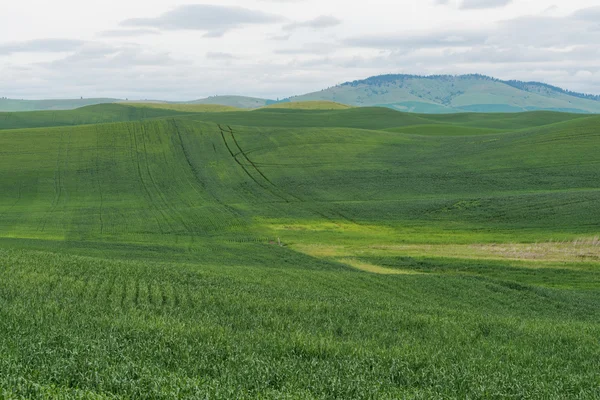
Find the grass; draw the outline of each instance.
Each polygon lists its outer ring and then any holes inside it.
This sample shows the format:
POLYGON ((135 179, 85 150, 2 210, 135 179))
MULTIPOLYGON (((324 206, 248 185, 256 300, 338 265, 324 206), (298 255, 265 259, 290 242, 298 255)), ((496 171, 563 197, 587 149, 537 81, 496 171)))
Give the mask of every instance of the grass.
POLYGON ((595 398, 600 396, 600 286, 598 154, 600 150, 598 117, 551 113, 427 116, 401 113, 386 109, 312 110, 265 109, 249 112, 198 112, 116 104, 57 113, 23 113, 0 120, 0 238, 0 398, 557 398, 595 398))
POLYGON ((186 112, 198 113, 199 112, 226 112, 243 111, 242 109, 235 107, 216 104, 200 104, 178 103, 159 103, 161 102, 144 103, 128 102, 127 105, 135 107, 146 108, 153 108, 186 112))
POLYGON ((213 104, 228 106, 243 109, 253 109, 266 106, 266 105, 274 103, 276 101, 267 99, 242 96, 212 96, 207 98, 203 99, 196 100, 188 102, 188 104, 204 104, 215 105, 213 104))
POLYGON ((0 98, 0 112, 13 112, 30 111, 53 110, 69 110, 91 105, 118 102, 118 99, 103 98, 79 99, 65 99, 43 100, 24 100, 0 98))
POLYGON ((352 108, 352 106, 347 105, 339 103, 328 101, 302 101, 298 102, 283 102, 270 105, 263 108, 287 109, 310 110, 340 110, 352 108))
POLYGON ((169 109, 150 107, 139 107, 123 104, 102 104, 89 106, 79 108, 75 110, 61 111, 41 111, 4 113, 0 113, 0 129, 37 128, 42 128, 58 126, 69 126, 99 124, 105 123, 131 121, 137 121, 162 117, 175 116, 187 114, 186 112, 169 109))

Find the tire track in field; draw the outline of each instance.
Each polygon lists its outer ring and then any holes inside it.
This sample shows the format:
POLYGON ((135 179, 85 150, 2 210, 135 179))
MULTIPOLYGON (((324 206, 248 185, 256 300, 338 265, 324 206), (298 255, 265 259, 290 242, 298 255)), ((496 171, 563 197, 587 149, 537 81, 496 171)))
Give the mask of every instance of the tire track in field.
POLYGON ((136 276, 135 283, 134 293, 133 297, 132 302, 135 307, 138 307, 139 305, 140 291, 140 278, 136 276))
POLYGON ((57 159, 55 172, 54 177, 54 184, 55 196, 52 203, 50 210, 44 214, 42 228, 37 230, 44 232, 47 224, 51 216, 56 210, 61 199, 63 192, 63 173, 61 165, 62 155, 64 149, 65 155, 65 159, 68 159, 68 153, 71 137, 70 133, 68 135, 67 144, 63 150, 64 136, 64 131, 61 131, 59 144, 57 154, 57 159))
POLYGON ((142 124, 142 143, 144 151, 145 164, 147 173, 154 188, 158 196, 165 206, 165 207, 171 211, 170 215, 172 215, 172 219, 175 223, 179 222, 185 229, 189 233, 193 233, 193 229, 186 223, 185 219, 177 209, 170 205, 171 204, 165 197, 163 191, 159 187, 156 182, 151 172, 150 165, 148 158, 148 153, 146 144, 146 140, 147 134, 145 124, 142 124), (174 218, 174 214, 178 216, 178 219, 174 218))
POLYGON ((104 303, 108 306, 110 307, 111 303, 111 298, 115 289, 116 278, 116 274, 113 274, 109 282, 107 290, 104 296, 104 303))
MULTIPOLYGON (((140 164, 139 151, 135 131, 131 131, 128 124, 128 129, 130 134, 133 139, 135 151, 135 159, 139 180, 148 199, 153 208, 161 214, 165 219, 164 213, 159 209, 154 201, 152 196, 143 177, 140 164)), ((159 228, 160 233, 164 234, 165 232, 161 223, 154 213, 151 213, 156 221, 159 228)))
MULTIPOLYGON (((197 169, 193 164, 189 152, 186 148, 178 125, 176 119, 171 119, 178 138, 181 149, 188 167, 191 171, 194 179, 190 184, 201 198, 203 193, 199 191, 194 183, 197 183, 211 198, 228 212, 235 222, 234 226, 241 226, 245 227, 247 224, 237 210, 224 202, 209 190, 204 182, 200 179, 200 175, 197 169)), ((213 223, 215 229, 219 229, 217 225, 213 223)))
POLYGON ((221 136, 226 147, 229 153, 237 164, 242 168, 246 175, 247 175, 259 186, 274 196, 289 204, 290 200, 281 195, 282 194, 277 193, 271 188, 269 186, 262 183, 256 178, 252 175, 246 167, 236 156, 227 142, 225 135, 224 130, 220 124, 218 124, 221 136))
MULTIPOLYGON (((258 167, 247 155, 247 153, 241 147, 237 141, 234 134, 232 129, 228 124, 228 128, 236 146, 240 152, 237 154, 242 154, 244 157, 261 176, 271 185, 287 195, 302 203, 306 203, 304 200, 282 189, 271 181, 258 167)), ((329 221, 339 226, 334 220, 322 212, 311 207, 308 209, 316 214, 329 221)), ((347 217, 340 212, 332 211, 343 219, 353 223, 357 223, 356 222, 347 217)))
MULTIPOLYGON (((199 186, 203 189, 204 193, 209 193, 204 182, 200 179, 197 171, 191 161, 190 154, 186 148, 178 125, 176 119, 171 119, 170 122, 174 130, 177 134, 177 138, 179 143, 179 147, 184 157, 187 167, 191 172, 194 179, 190 179, 187 174, 183 174, 185 177, 187 182, 197 195, 204 200, 203 192, 197 188, 199 186)), ((211 218, 205 218, 204 220, 211 224, 214 229, 218 231, 219 227, 211 218)), ((194 232, 191 232, 190 243, 188 247, 188 251, 192 249, 194 241, 194 232)), ((187 202, 190 207, 194 206, 192 202, 187 202)), ((202 233, 208 233, 206 230, 202 233)), ((177 156, 177 160, 181 159, 177 156)), ((200 217, 198 214, 194 216, 200 217)), ((218 199, 215 199, 218 203, 218 199)), ((199 218, 203 222, 200 218, 199 218)))
POLYGON ((96 180, 100 198, 99 214, 100 224, 100 233, 102 236, 104 232, 103 211, 103 198, 102 185, 100 180, 100 176, 99 155, 100 135, 97 125, 95 129, 96 131, 96 180))
MULTIPOLYGON (((248 163, 272 186, 297 201, 304 204, 307 209, 320 216, 330 222, 338 226, 340 226, 335 220, 321 211, 317 210, 312 207, 306 207, 306 201, 282 189, 271 181, 247 155, 245 151, 241 147, 236 139, 232 128, 228 125, 229 132, 239 152, 236 154, 241 154, 248 163)), ((348 222, 359 225, 356 221, 350 218, 338 211, 330 210, 330 212, 348 222)), ((237 160, 236 155, 230 151, 231 154, 238 163, 243 167, 241 163, 237 160)), ((283 197, 276 194, 271 190, 264 188, 282 199, 283 197)), ((223 138, 224 137, 223 130, 219 124, 223 138)), ((283 199, 288 203, 291 202, 287 199, 283 199)))
POLYGON ((0 215, 0 221, 13 210, 20 201, 22 197, 22 193, 23 181, 21 181, 19 185, 16 201, 2 212, 0 215))
MULTIPOLYGON (((238 154, 241 154, 252 167, 271 185, 281 190, 263 173, 247 155, 243 149, 240 146, 237 140, 231 127, 228 124, 227 128, 228 128, 235 145, 238 148, 239 152, 238 154)), ((285 193, 292 197, 296 197, 288 193, 285 193)))

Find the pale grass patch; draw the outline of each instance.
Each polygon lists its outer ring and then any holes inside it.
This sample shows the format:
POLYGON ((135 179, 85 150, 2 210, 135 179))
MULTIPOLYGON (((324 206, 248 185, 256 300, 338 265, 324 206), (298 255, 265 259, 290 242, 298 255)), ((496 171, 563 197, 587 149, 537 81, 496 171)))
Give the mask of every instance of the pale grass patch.
POLYGON ((393 269, 384 267, 350 258, 344 258, 336 260, 342 263, 363 271, 377 274, 390 275, 417 275, 422 273, 410 270, 397 269, 393 269))
POLYGON ((581 238, 570 241, 554 242, 546 242, 523 244, 487 244, 471 245, 475 252, 507 259, 528 260, 557 261, 566 261, 570 262, 579 261, 600 261, 600 240, 597 236, 592 238, 581 238))
POLYGON ((395 233, 393 229, 376 225, 361 225, 349 222, 337 221, 338 222, 322 221, 313 221, 315 222, 299 223, 265 223, 266 227, 275 231, 290 231, 313 232, 335 232, 358 233, 362 233, 368 236, 373 234, 382 235, 386 234, 391 235, 395 233))
POLYGON ((485 243, 463 244, 408 244, 350 245, 304 244, 295 244, 294 248, 303 253, 316 257, 338 258, 343 257, 396 256, 419 257, 437 257, 490 260, 510 260, 531 262, 532 268, 538 262, 578 263, 582 262, 591 263, 600 262, 600 237, 590 237, 566 241, 552 241, 533 243, 485 243))
POLYGON ((309 244, 294 244, 294 249, 308 255, 315 257, 329 257, 344 256, 355 253, 355 251, 344 246, 338 245, 331 245, 309 244))

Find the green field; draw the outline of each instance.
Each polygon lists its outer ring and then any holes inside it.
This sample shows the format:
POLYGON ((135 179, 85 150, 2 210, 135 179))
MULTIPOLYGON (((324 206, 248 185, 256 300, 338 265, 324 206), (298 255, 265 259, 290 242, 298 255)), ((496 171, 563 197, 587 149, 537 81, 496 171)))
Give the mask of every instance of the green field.
POLYGON ((466 398, 594 399, 600 396, 600 116, 545 112, 510 114, 407 114, 383 108, 315 109, 268 108, 252 111, 207 112, 203 109, 112 104, 67 111, 0 114, 0 398, 94 399, 133 398, 429 399, 466 398))
POLYGON ((348 109, 353 107, 344 104, 328 101, 302 101, 298 102, 282 102, 266 106, 263 108, 280 109, 288 109, 311 110, 343 110, 348 109))

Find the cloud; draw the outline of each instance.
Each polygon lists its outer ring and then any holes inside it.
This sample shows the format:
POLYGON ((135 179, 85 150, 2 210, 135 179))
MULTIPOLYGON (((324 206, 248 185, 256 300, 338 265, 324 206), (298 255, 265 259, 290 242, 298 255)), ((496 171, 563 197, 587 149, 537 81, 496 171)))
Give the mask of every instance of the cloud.
POLYGON ((429 32, 407 33, 392 35, 375 35, 355 37, 347 39, 344 42, 347 46, 384 49, 396 49, 401 48, 406 49, 428 47, 461 47, 485 44, 488 37, 488 33, 484 31, 464 30, 446 30, 448 31, 429 32))
MULTIPOLYGON (((498 22, 481 29, 456 29, 440 31, 403 32, 394 34, 383 34, 351 37, 342 41, 346 46, 394 51, 403 50, 407 51, 426 48, 446 49, 451 48, 476 48, 488 46, 496 46, 500 48, 512 48, 519 47, 530 52, 554 52, 569 48, 588 46, 591 51, 590 55, 598 53, 600 38, 600 24, 595 16, 596 11, 600 16, 600 7, 578 11, 568 16, 556 17, 547 15, 533 16, 525 16, 498 22)), ((520 53, 514 53, 515 59, 519 59, 520 53)))
POLYGON ((513 2, 510 0, 463 0, 460 6, 461 9, 484 9, 504 7, 513 2))
POLYGON ((78 69, 87 70, 98 70, 113 71, 119 69, 128 70, 132 70, 138 67, 167 67, 185 64, 185 61, 174 59, 168 52, 155 51, 149 50, 142 46, 134 44, 114 45, 90 42, 85 44, 72 54, 58 60, 42 63, 36 65, 51 71, 69 71, 69 75, 73 75, 77 73, 78 69))
POLYGON ((296 55, 305 54, 312 55, 331 54, 335 52, 338 47, 337 43, 305 43, 302 47, 296 48, 280 49, 275 51, 276 54, 289 55, 296 55))
POLYGON ((205 37, 220 37, 230 30, 249 25, 257 25, 274 23, 284 21, 283 17, 276 15, 240 7, 230 7, 226 6, 197 4, 195 5, 186 5, 180 6, 155 18, 135 18, 126 20, 121 22, 121 26, 128 27, 148 27, 163 30, 197 30, 206 32, 205 37))
POLYGON ((291 23, 285 26, 284 25, 284 30, 291 31, 304 28, 314 29, 317 30, 330 28, 341 24, 341 20, 338 19, 332 16, 320 16, 311 20, 291 23))
POLYGON ((116 29, 114 30, 107 30, 99 33, 98 36, 103 37, 135 37, 147 35, 155 35, 160 33, 159 31, 152 29, 116 29))
POLYGON ((592 8, 587 8, 576 11, 572 16, 574 18, 572 19, 581 20, 595 21, 594 22, 600 21, 600 7, 590 7, 592 8))
POLYGON ((459 28, 437 31, 405 32, 351 37, 341 41, 347 48, 333 56, 320 59, 300 60, 300 67, 352 71, 365 76, 394 72, 401 72, 417 74, 446 74, 481 73, 505 79, 540 80, 570 89, 588 93, 600 93, 600 30, 600 7, 593 7, 565 16, 554 16, 546 14, 521 17, 493 23, 479 29, 463 29, 459 28))
POLYGON ((222 52, 209 52, 205 54, 207 59, 224 61, 237 59, 240 58, 230 53, 222 52))
POLYGON ((73 51, 82 45, 84 42, 79 40, 63 39, 38 39, 29 41, 0 44, 0 55, 8 55, 16 53, 34 52, 39 53, 44 52, 49 53, 66 52, 73 51))
MULTIPOLYGON (((468 11, 457 12, 462 0, 449 0, 453 18, 463 16, 468 24, 453 23, 437 28, 426 24, 414 31, 402 24, 393 25, 388 33, 366 14, 363 26, 351 26, 352 19, 345 20, 345 28, 334 31, 340 36, 344 31, 351 36, 338 42, 323 29, 335 25, 335 17, 329 24, 318 18, 297 21, 268 14, 267 22, 238 16, 227 20, 219 18, 206 22, 189 12, 206 6, 181 7, 157 17, 131 20, 111 31, 103 31, 92 41, 56 39, 0 44, 0 66, 0 86, 4 96, 37 98, 44 97, 120 97, 174 100, 194 99, 216 94, 236 94, 275 98, 318 90, 339 83, 386 73, 435 74, 481 73, 504 79, 539 80, 577 91, 600 93, 600 27, 597 7, 582 10, 567 16, 561 15, 561 10, 497 22, 495 13, 483 13, 480 28, 474 28, 468 11), (233 34, 212 45, 209 40, 195 43, 193 51, 169 41, 184 39, 190 33, 185 29, 195 29, 210 36, 218 36, 245 25, 259 28, 233 34), (191 15, 183 20, 172 13, 177 12, 191 15), (28 52, 52 52, 56 54, 17 54, 28 52), (295 26, 290 30, 283 29, 286 24, 295 26), (161 41, 149 36, 158 33, 161 41), (274 26, 260 25, 275 22, 274 26)), ((293 9, 304 3, 277 4, 257 3, 275 9, 293 9)), ((428 8, 436 0, 424 0, 428 8)))
POLYGON ((278 41, 286 41, 290 39, 292 35, 291 33, 287 33, 289 34, 277 35, 273 35, 268 37, 268 39, 278 41))

